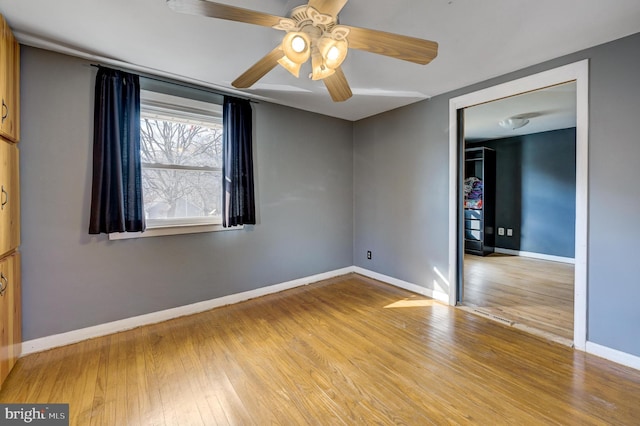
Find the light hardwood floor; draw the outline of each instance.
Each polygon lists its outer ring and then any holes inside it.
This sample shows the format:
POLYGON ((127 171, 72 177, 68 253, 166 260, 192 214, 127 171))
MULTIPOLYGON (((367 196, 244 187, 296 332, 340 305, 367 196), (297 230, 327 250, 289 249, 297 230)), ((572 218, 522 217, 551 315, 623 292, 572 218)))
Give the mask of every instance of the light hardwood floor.
POLYGON ((398 424, 415 425, 442 424, 562 424, 587 425, 636 424, 640 418, 640 371, 623 367, 417 295, 361 276, 353 274, 245 302, 21 358, 0 393, 0 402, 70 403, 71 425, 202 425, 224 424, 341 425, 398 424))
POLYGON ((464 282, 463 305, 472 307, 483 313, 508 320, 518 326, 535 331, 540 331, 551 336, 557 336, 569 343, 573 342, 574 265, 531 258, 498 254, 483 257, 471 255, 464 256, 464 282))

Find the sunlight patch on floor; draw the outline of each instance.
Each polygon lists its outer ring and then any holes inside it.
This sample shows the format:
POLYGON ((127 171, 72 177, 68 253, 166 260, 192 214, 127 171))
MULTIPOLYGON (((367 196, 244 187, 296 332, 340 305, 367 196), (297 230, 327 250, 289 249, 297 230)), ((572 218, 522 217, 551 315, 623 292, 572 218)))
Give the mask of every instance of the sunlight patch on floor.
POLYGON ((408 298, 393 303, 386 306, 384 308, 399 308, 422 307, 429 307, 439 303, 433 299, 426 299, 408 298))

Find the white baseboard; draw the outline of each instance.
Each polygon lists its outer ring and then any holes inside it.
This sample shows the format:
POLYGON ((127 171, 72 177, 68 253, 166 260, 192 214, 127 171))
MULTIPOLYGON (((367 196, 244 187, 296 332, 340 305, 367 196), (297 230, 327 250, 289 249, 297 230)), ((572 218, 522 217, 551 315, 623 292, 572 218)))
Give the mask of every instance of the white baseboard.
POLYGON ((449 303, 449 295, 445 293, 420 286, 372 271, 359 267, 354 267, 354 272, 364 276, 378 280, 415 293, 421 294, 447 304, 449 303))
POLYGON ((496 254, 497 253, 525 257, 534 258, 538 259, 558 262, 571 264, 575 264, 575 259, 573 258, 550 255, 538 253, 501 248, 496 247, 494 250, 496 254))
POLYGON ((592 342, 586 341, 586 352, 617 363, 629 367, 640 370, 640 357, 636 356, 607 347, 592 342))
MULTIPOLYGON (((135 328, 201 312, 301 286, 351 273, 355 273, 387 283, 403 289, 429 297, 447 304, 449 300, 449 295, 443 292, 430 289, 356 266, 344 268, 240 293, 133 317, 85 328, 22 342, 22 356, 47 350, 110 334, 121 332, 135 328)), ((626 353, 590 342, 586 342, 586 352, 629 367, 640 370, 640 357, 626 353)))
POLYGON ((85 328, 22 342, 22 356, 55 348, 106 335, 124 331, 139 327, 206 311, 215 308, 236 303, 320 281, 354 272, 354 267, 344 268, 257 289, 209 300, 141 315, 85 328))

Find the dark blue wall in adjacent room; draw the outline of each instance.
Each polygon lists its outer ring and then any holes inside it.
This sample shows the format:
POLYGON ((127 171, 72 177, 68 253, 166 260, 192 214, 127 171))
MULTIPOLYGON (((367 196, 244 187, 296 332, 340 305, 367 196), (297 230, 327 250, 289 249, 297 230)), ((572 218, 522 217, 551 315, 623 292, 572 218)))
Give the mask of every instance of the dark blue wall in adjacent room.
POLYGON ((469 144, 469 146, 486 146, 496 150, 496 227, 513 228, 513 237, 496 235, 496 247, 501 248, 572 258, 574 257, 575 227, 575 184, 576 180, 575 151, 576 132, 575 128, 564 129, 469 144))

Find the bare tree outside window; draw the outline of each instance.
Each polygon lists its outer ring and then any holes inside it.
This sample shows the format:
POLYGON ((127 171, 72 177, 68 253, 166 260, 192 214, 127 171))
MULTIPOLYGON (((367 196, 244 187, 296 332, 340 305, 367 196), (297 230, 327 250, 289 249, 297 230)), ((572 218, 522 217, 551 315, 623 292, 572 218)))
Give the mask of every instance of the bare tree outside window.
POLYGON ((143 192, 146 218, 151 219, 212 218, 221 218, 222 125, 208 123, 199 123, 194 120, 175 120, 146 116, 143 110, 141 121, 141 157, 143 177, 143 192))

